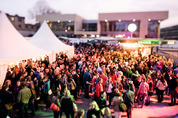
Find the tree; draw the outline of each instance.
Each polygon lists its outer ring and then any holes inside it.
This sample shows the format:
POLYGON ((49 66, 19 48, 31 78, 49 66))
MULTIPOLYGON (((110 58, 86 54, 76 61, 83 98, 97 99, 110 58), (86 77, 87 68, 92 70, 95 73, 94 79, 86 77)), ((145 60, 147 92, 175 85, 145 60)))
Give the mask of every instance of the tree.
POLYGON ((38 1, 37 1, 33 8, 29 10, 29 14, 28 12, 30 18, 33 19, 38 15, 41 15, 55 13, 61 13, 59 12, 58 12, 49 6, 49 4, 44 0, 40 0, 38 1))

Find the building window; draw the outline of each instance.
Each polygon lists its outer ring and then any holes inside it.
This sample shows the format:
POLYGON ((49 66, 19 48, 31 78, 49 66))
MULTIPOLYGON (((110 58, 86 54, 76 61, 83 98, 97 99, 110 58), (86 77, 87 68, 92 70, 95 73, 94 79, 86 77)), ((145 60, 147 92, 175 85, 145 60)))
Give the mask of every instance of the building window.
POLYGON ((48 24, 50 28, 54 31, 63 31, 67 30, 70 31, 74 31, 74 22, 73 21, 69 22, 68 21, 64 22, 60 21, 60 24, 57 20, 56 22, 51 22, 48 24))
POLYGON ((115 30, 118 31, 122 31, 122 32, 127 30, 126 27, 126 22, 116 22, 115 25, 115 30))
POLYGON ((158 21, 151 21, 149 22, 148 23, 148 31, 147 38, 157 38, 158 25, 158 21))
POLYGON ((156 21, 152 21, 148 23, 148 32, 157 32, 158 22, 156 21))
POLYGON ((112 23, 109 23, 109 31, 112 31, 112 23))
POLYGON ((18 28, 21 28, 23 26, 19 25, 18 24, 18 28))
POLYGON ((18 18, 18 22, 22 22, 22 18, 18 18))
POLYGON ((136 24, 137 28, 135 32, 139 32, 140 26, 139 28, 140 22, 138 21, 133 21, 135 22, 131 21, 124 21, 120 22, 116 22, 115 25, 115 31, 125 32, 129 32, 128 29, 128 25, 132 23, 136 24))
POLYGON ((97 23, 83 23, 83 27, 82 25, 83 28, 81 28, 86 30, 84 31, 97 31, 97 23))
POLYGON ((25 28, 28 28, 28 25, 25 25, 25 28))

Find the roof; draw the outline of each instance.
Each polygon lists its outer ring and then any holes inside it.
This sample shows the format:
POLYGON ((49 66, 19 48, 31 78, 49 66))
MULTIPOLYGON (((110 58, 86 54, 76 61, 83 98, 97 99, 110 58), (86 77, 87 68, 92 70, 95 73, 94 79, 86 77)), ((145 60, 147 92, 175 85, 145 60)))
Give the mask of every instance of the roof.
POLYGON ((37 47, 26 40, 15 28, 11 23, 7 17, 2 11, 0 14, 0 53, 0 61, 3 62, 14 62, 27 59, 36 57, 43 56, 50 53, 50 51, 44 50, 38 47, 37 47))
POLYGON ((73 52, 71 53, 74 53, 74 47, 72 46, 67 45, 61 42, 54 34, 51 30, 46 22, 45 20, 39 29, 35 34, 29 41, 33 44, 41 48, 46 50, 50 50, 59 53, 57 52, 62 52, 66 53, 72 50, 73 52))

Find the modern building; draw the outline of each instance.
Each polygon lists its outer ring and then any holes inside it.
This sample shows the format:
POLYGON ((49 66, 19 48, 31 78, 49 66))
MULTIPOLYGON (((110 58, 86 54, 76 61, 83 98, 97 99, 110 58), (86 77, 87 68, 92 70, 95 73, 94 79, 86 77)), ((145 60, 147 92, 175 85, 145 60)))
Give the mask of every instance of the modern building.
POLYGON ((172 26, 164 28, 161 29, 161 33, 160 37, 167 40, 178 40, 178 25, 173 25, 175 26, 172 26))
POLYGON ((160 38, 160 22, 168 18, 168 11, 156 11, 154 12, 132 12, 124 13, 126 12, 120 13, 99 13, 98 20, 87 20, 84 18, 76 14, 62 14, 58 13, 41 15, 36 17, 36 20, 41 23, 45 20, 47 21, 50 27, 57 36, 79 37, 95 37, 98 35, 102 36, 117 37, 122 37, 127 38, 131 36, 131 32, 128 31, 128 25, 132 23, 134 23, 137 27, 136 31, 133 32, 133 37, 144 38, 160 38))
POLYGON ((13 25, 19 32, 20 33, 25 37, 32 36, 33 36, 38 29, 40 25, 36 24, 35 25, 29 24, 25 24, 25 17, 23 17, 16 15, 12 15, 6 14, 9 19, 13 25))
POLYGON ((98 21, 96 20, 87 20, 80 16, 76 14, 65 14, 55 13, 53 14, 49 14, 41 15, 36 17, 36 20, 41 23, 45 20, 46 20, 52 30, 57 36, 61 36, 76 37, 80 37, 88 35, 96 35, 100 34, 98 28, 98 21))

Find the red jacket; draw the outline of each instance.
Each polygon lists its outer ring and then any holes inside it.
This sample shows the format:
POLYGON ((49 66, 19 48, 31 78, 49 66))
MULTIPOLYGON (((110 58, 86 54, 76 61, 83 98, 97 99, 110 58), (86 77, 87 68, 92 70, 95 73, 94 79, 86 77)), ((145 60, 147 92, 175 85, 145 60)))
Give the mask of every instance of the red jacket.
POLYGON ((103 90, 103 88, 102 84, 99 84, 99 82, 96 86, 96 95, 99 99, 100 95, 100 94, 103 90))
MULTIPOLYGON (((115 82, 117 79, 117 78, 116 74, 110 75, 112 74, 108 75, 112 78, 112 82, 115 83, 115 82)), ((114 86, 115 86, 115 85, 114 84, 114 86)))
POLYGON ((101 77, 103 81, 102 84, 103 85, 104 85, 107 79, 108 79, 106 75, 104 74, 103 74, 99 77, 101 77))

